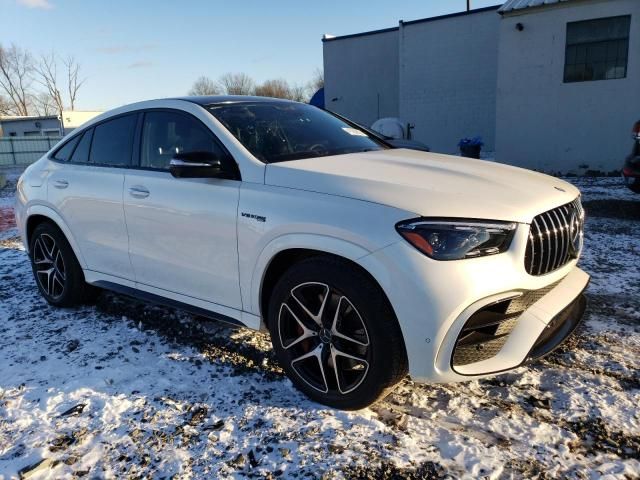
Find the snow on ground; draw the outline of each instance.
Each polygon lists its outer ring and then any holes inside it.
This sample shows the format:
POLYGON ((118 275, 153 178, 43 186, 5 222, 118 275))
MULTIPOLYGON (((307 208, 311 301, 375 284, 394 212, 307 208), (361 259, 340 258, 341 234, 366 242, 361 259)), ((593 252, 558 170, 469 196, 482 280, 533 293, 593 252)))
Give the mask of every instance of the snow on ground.
MULTIPOLYGON (((316 405, 295 390, 276 364, 267 335, 209 322, 175 310, 144 304, 119 295, 103 292, 94 306, 63 310, 49 307, 38 294, 24 249, 14 227, 0 233, 0 478, 15 478, 22 472, 35 478, 247 478, 638 478, 640 474, 640 214, 640 197, 627 192, 617 179, 579 179, 588 216, 582 265, 593 277, 588 292, 590 304, 584 325, 566 345, 541 362, 493 378, 449 385, 416 385, 407 379, 379 405, 351 414, 316 405)), ((15 180, 0 193, 0 207, 11 205, 15 180)))

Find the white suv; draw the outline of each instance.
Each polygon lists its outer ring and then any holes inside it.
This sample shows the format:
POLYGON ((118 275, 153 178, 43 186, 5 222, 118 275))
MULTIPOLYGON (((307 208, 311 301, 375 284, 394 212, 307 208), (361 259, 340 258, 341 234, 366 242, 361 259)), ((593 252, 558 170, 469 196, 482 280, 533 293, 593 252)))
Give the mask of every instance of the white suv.
POLYGON ((403 149, 395 149, 355 124, 311 106, 283 100, 246 97, 191 97, 143 102, 119 108, 86 123, 25 171, 18 184, 16 215, 39 290, 50 304, 65 307, 84 301, 99 287, 180 307, 205 316, 256 329, 268 328, 278 360, 296 387, 318 402, 346 410, 371 404, 408 373, 420 382, 462 381, 518 367, 551 351, 571 333, 583 316, 588 275, 575 266, 582 246, 583 213, 577 189, 561 180, 511 166, 403 149))

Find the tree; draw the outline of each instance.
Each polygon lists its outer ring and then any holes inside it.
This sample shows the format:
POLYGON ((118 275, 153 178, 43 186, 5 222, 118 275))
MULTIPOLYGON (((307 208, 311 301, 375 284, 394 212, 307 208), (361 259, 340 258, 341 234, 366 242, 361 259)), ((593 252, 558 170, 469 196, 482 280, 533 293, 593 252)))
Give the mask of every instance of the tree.
POLYGON ((70 110, 75 110, 75 105, 78 91, 87 79, 80 79, 79 77, 80 65, 73 56, 69 56, 64 63, 67 71, 67 88, 69 96, 69 102, 70 110))
POLYGON ((13 109, 11 104, 9 100, 7 100, 4 96, 0 95, 0 116, 7 116, 12 114, 13 113, 13 109))
MULTIPOLYGON (((54 105, 58 115, 62 115, 64 108, 63 100, 61 92, 58 86, 57 65, 55 54, 52 52, 48 55, 42 55, 38 65, 35 69, 37 81, 45 88, 45 94, 48 102, 39 102, 40 107, 51 103, 54 105)), ((41 96, 35 96, 35 98, 39 98, 41 96)))
POLYGON ((322 69, 318 68, 315 69, 311 82, 311 85, 310 85, 314 92, 324 87, 324 74, 322 69))
POLYGON ((60 115, 60 111, 56 103, 48 93, 44 92, 41 92, 31 98, 31 103, 36 115, 43 116, 56 115, 60 115))
POLYGON ((0 44, 0 89, 4 94, 10 104, 14 114, 21 115, 29 115, 29 103, 31 95, 30 93, 34 78, 34 71, 33 58, 29 52, 12 45, 8 48, 3 48, 0 44))
POLYGON ((309 91, 309 87, 301 84, 296 84, 291 87, 290 92, 290 99, 296 101, 306 103, 310 100, 311 95, 309 91))
POLYGON ((287 81, 283 79, 274 79, 272 80, 268 80, 263 83, 255 88, 255 95, 259 96, 288 99, 291 98, 291 89, 287 81))
POLYGON ((254 83, 253 79, 244 73, 228 73, 219 78, 219 83, 224 93, 228 95, 250 95, 254 93, 254 83))
POLYGON ((194 83, 188 93, 188 95, 196 96, 199 95, 216 95, 220 94, 221 89, 213 80, 206 76, 200 76, 194 83))

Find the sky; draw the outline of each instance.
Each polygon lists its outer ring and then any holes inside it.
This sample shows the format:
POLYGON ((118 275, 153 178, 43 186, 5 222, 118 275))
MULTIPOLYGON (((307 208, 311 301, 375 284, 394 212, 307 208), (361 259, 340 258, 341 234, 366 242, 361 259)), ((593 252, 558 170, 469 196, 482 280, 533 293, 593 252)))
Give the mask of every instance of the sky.
MULTIPOLYGON (((122 0, 99 1, 85 0, 0 0, 0 46, 14 44, 38 55, 53 51, 62 56, 73 55, 81 65, 81 76, 87 78, 78 95, 77 110, 105 110, 140 100, 185 95, 197 77, 205 75, 214 79, 227 72, 245 72, 259 82, 273 78, 283 78, 293 83, 306 83, 311 79, 315 70, 322 67, 322 34, 342 35, 396 26, 400 18, 405 21, 461 11, 466 8, 466 0, 408 0, 396 1, 324 0, 312 2, 307 0, 245 0, 241 1, 191 0, 176 1, 122 0)), ((472 9, 501 3, 496 0, 472 0, 472 9)))

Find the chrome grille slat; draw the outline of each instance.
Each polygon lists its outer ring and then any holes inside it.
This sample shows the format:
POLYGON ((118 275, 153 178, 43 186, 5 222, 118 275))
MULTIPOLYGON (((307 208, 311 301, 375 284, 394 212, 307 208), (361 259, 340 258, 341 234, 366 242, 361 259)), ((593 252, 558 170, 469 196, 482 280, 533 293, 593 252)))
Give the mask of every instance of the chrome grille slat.
POLYGON ((556 235, 556 241, 560 243, 560 248, 556 250, 556 254, 554 262, 554 269, 557 269, 562 263, 562 259, 564 255, 565 248, 564 227, 564 223, 561 219, 559 213, 558 215, 558 210, 554 210, 553 214, 555 217, 558 224, 558 235, 556 235))
MULTIPOLYGON (((546 239, 548 246, 547 255, 543 258, 546 260, 545 267, 544 271, 546 272, 550 271, 549 265, 552 252, 551 237, 551 233, 545 219, 547 213, 539 215, 540 219, 543 224, 545 229, 544 236, 546 239)), ((541 264, 542 267, 542 261, 541 264)))
POLYGON ((546 274, 564 266, 576 256, 571 236, 572 230, 571 222, 578 217, 578 225, 581 230, 577 233, 581 238, 583 225, 584 213, 579 197, 573 201, 538 215, 531 222, 525 257, 525 268, 529 274, 538 276, 546 274))
POLYGON ((556 223, 557 218, 554 218, 554 211, 548 213, 548 217, 552 225, 552 236, 554 240, 553 259, 551 262, 551 270, 555 270, 557 267, 557 263, 559 251, 559 241, 558 237, 559 229, 559 224, 556 223))

